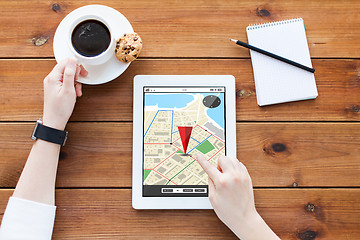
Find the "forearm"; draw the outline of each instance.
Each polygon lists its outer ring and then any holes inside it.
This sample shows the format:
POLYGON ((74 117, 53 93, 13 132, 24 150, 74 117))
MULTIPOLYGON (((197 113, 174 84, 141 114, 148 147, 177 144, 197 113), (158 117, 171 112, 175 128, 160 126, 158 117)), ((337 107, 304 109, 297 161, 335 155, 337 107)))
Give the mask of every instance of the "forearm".
POLYGON ((256 212, 245 222, 244 223, 240 223, 232 229, 233 231, 237 236, 238 237, 243 240, 261 240, 265 239, 272 240, 278 240, 280 239, 271 229, 257 212, 256 212))
POLYGON ((55 144, 51 143, 38 139, 34 144, 27 160, 26 164, 24 168, 13 195, 15 197, 52 205, 54 205, 55 201, 55 184, 58 162, 59 157, 60 145, 55 144))

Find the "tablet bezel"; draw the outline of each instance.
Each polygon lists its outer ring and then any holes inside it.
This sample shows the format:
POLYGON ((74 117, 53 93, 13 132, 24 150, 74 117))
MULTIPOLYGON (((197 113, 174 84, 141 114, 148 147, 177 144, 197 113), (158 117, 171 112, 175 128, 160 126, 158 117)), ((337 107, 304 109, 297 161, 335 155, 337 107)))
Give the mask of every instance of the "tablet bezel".
POLYGON ((143 87, 154 87, 159 86, 164 87, 188 87, 195 86, 200 87, 225 86, 226 115, 225 120, 226 136, 226 150, 227 156, 236 157, 236 114, 235 91, 235 78, 231 75, 138 75, 134 77, 133 102, 133 164, 132 187, 132 205, 134 209, 213 209, 208 197, 143 197, 142 193, 143 185, 142 177, 143 171, 143 95, 143 87), (141 143, 140 148, 138 143, 141 143))

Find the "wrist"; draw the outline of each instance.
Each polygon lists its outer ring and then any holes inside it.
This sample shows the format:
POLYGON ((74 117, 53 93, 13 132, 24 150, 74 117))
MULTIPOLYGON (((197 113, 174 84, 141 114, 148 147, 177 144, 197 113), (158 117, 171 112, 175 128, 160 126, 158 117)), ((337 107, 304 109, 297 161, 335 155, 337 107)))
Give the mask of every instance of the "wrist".
POLYGON ((63 131, 64 131, 65 127, 67 122, 63 122, 56 120, 53 119, 48 117, 45 114, 42 119, 43 125, 56 129, 63 131))
POLYGON ((267 239, 271 240, 272 239, 277 240, 281 239, 277 237, 277 236, 270 228, 263 219, 257 212, 256 209, 243 223, 239 223, 238 226, 231 230, 241 239, 267 239))
POLYGON ((249 236, 254 236, 254 231, 260 230, 263 226, 265 223, 262 218, 257 212, 258 211, 255 211, 250 214, 244 219, 240 222, 237 223, 237 226, 235 226, 233 232, 241 239, 249 239, 249 236))

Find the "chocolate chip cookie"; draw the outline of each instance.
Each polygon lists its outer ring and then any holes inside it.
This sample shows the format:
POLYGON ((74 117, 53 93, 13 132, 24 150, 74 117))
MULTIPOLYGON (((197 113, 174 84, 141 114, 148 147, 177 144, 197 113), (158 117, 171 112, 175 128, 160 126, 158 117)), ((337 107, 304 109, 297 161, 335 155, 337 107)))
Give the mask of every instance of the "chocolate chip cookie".
POLYGON ((137 33, 125 33, 124 35, 117 40, 116 45, 115 53, 117 58, 121 61, 125 62, 125 63, 134 61, 138 56, 139 55, 142 48, 142 41, 140 37, 137 33))

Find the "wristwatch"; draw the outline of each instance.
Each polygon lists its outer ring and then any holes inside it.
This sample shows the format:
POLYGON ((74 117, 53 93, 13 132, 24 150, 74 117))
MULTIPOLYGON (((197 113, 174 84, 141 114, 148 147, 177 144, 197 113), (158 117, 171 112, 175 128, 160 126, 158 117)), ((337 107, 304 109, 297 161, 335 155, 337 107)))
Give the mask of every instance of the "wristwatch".
POLYGON ((67 139, 68 132, 56 129, 43 125, 41 119, 37 120, 37 121, 31 137, 34 140, 40 139, 49 142, 57 144, 64 146, 67 139))

